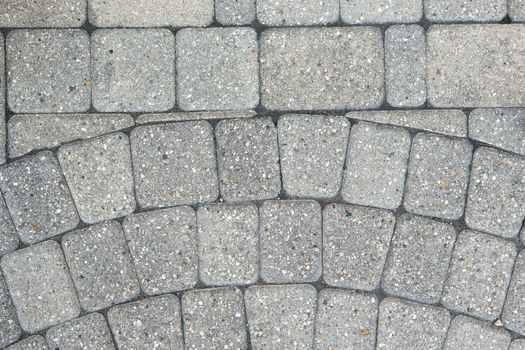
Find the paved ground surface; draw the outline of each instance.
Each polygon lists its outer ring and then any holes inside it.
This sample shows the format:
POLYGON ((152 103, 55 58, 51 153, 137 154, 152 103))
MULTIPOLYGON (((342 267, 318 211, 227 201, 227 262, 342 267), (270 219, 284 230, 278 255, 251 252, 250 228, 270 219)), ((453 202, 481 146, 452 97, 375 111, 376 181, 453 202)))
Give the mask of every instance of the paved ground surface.
POLYGON ((525 350, 525 4, 524 0, 104 0, 4 0, 0 2, 0 348, 12 350, 245 349, 386 350, 525 350))

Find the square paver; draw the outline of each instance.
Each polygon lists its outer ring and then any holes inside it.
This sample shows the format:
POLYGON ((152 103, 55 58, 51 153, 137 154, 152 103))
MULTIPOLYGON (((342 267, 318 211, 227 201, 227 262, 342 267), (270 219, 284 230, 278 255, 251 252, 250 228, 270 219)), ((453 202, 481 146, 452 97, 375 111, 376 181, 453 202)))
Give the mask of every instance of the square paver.
POLYGON ((218 22, 224 25, 249 25, 254 21, 256 13, 256 5, 255 0, 215 0, 215 17, 218 22))
POLYGON ((323 211, 323 280, 329 285, 339 287, 371 291, 379 287, 380 281, 394 229, 395 221, 394 215, 390 212, 385 210, 338 204, 328 204, 323 211))
POLYGON ((96 31, 92 34, 91 43, 93 86, 93 105, 96 110, 104 112, 131 111, 161 111, 173 108, 175 101, 175 43, 173 34, 167 29, 105 29, 96 31))
POLYGON ((58 150, 58 158, 81 219, 87 223, 94 223, 127 215, 134 211, 135 207, 134 187, 131 160, 130 144, 128 136, 122 133, 114 133, 108 135, 63 146, 58 150))
POLYGON ((324 25, 336 22, 339 18, 339 0, 326 0, 322 1, 314 0, 285 0, 281 1, 269 0, 257 0, 257 18, 260 23, 267 26, 293 26, 318 25, 324 25))
POLYGON ((31 1, 9 0, 5 0, 0 3, 0 27, 8 28, 25 27, 23 28, 36 27, 79 27, 83 25, 86 19, 86 6, 87 0, 47 0, 31 1))
POLYGON ((525 1, 523 0, 508 0, 508 12, 511 19, 516 22, 521 22, 525 21, 525 1))
POLYGON ((17 236, 16 231, 2 195, 0 193, 0 256, 4 255, 17 249, 19 244, 19 241, 17 236))
POLYGON ((260 48, 261 102, 267 109, 288 110, 368 109, 380 107, 384 98, 384 63, 383 40, 379 28, 365 27, 334 27, 330 28, 286 28, 270 29, 263 32, 260 38, 260 48))
POLYGON ((506 298, 504 309, 501 318, 505 327, 513 331, 521 334, 525 334, 525 257, 525 251, 521 251, 516 260, 508 292, 506 298))
POLYGON ((21 326, 26 332, 33 333, 77 317, 80 312, 80 307, 71 278, 68 273, 67 267, 60 247, 56 242, 49 240, 14 252, 4 256, 0 263, 7 286, 21 326))
POLYGON ((417 22, 421 19, 423 11, 423 5, 421 0, 341 0, 340 3, 341 18, 343 22, 350 24, 375 23, 402 23, 417 22))
POLYGON ((226 285, 237 285, 252 284, 257 281, 259 274, 259 215, 257 207, 250 203, 245 204, 212 204, 199 208, 197 213, 199 252, 199 270, 200 280, 207 285, 215 286, 226 285))
POLYGON ((216 131, 219 177, 220 191, 223 198, 228 201, 235 201, 258 200, 276 198, 281 190, 281 181, 277 135, 277 131, 273 122, 270 118, 256 118, 252 119, 234 119, 221 121, 216 127, 216 131))
POLYGON ((14 307, 2 274, 0 272, 0 347, 4 347, 16 341, 20 336, 22 331, 20 327, 16 316, 14 307))
POLYGON ((143 208, 153 208, 212 201, 218 197, 217 165, 215 155, 215 146, 212 126, 207 121, 198 121, 160 125, 151 125, 134 128, 131 134, 131 145, 137 202, 143 208))
POLYGON ((261 256, 261 278, 268 283, 300 283, 317 281, 321 277, 322 271, 322 223, 321 206, 316 201, 295 200, 297 201, 265 201, 260 210, 261 222, 260 234, 261 256))
POLYGON ((458 315, 452 320, 443 350, 455 350, 459 349, 466 350, 498 350, 507 349, 511 342, 511 336, 504 328, 495 327, 490 324, 465 316, 458 315))
POLYGON ((27 157, 0 168, 0 187, 20 240, 25 243, 31 244, 48 238, 72 229, 77 226, 79 219, 74 203, 61 171, 57 160, 51 151, 45 151, 27 157))
POLYGON ((91 96, 89 37, 87 31, 70 29, 39 29, 35 30, 15 30, 8 33, 6 40, 7 78, 8 104, 10 109, 16 113, 85 112, 90 108, 91 96))
POLYGON ((399 128, 364 122, 360 122, 352 127, 348 149, 341 195, 346 202, 363 205, 379 207, 394 210, 401 204, 404 188, 411 142, 411 138, 407 130, 399 128))
POLYGON ((348 141, 350 124, 346 118, 337 116, 305 115, 283 115, 278 122, 278 134, 283 185, 284 189, 288 196, 303 198, 331 198, 337 195, 341 186, 343 168, 348 141))
POLYGON ((454 227, 449 224, 426 218, 404 214, 398 220, 392 242, 392 247, 386 265, 382 285, 388 293, 426 303, 437 303, 440 299, 443 286, 446 278, 453 249, 457 234, 454 227))
POLYGON ((94 311, 108 307, 114 304, 124 302, 135 297, 139 294, 139 283, 136 276, 123 232, 120 224, 114 221, 107 221, 67 234, 62 240, 62 245, 69 268, 82 308, 87 311, 94 311))
POLYGON ((231 110, 253 108, 259 103, 258 49, 256 32, 250 28, 209 28, 205 29, 189 28, 177 32, 177 93, 179 106, 185 110, 231 110))
POLYGON ((442 304, 447 308, 492 322, 498 318, 503 308, 517 252, 513 243, 493 236, 471 231, 463 231, 459 236, 455 246, 448 278, 443 290, 442 304))
POLYGON ((507 0, 424 0, 424 10, 426 19, 430 21, 443 22, 471 21, 482 22, 496 22, 502 20, 507 14, 507 0))
POLYGON ((192 288, 196 285, 198 276, 197 265, 197 245, 195 212, 190 207, 178 207, 130 215, 124 221, 123 226, 127 241, 133 261, 143 292, 148 295, 152 295, 192 288))
POLYGON ((182 305, 182 313, 184 321, 184 328, 185 344, 187 349, 247 349, 247 331, 244 306, 243 294, 239 289, 233 288, 217 288, 215 289, 209 289, 190 291, 184 294, 181 301, 182 305))
POLYGON ((45 338, 39 335, 35 335, 24 339, 9 347, 5 349, 8 350, 49 350, 49 348, 45 339, 45 338))
POLYGON ((472 157, 472 145, 465 139, 457 139, 425 133, 420 133, 414 137, 411 151, 404 203, 406 210, 416 214, 437 217, 445 219, 456 220, 463 216, 467 192, 469 176, 469 168, 472 157))

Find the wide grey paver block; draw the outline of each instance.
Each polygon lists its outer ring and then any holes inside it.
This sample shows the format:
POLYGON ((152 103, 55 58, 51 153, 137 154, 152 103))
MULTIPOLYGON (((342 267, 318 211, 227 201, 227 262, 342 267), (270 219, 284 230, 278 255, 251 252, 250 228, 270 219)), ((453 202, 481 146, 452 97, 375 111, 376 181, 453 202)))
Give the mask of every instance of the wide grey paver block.
POLYGON ((8 106, 13 112, 22 113, 85 112, 90 108, 91 96, 89 37, 86 31, 74 29, 37 29, 35 30, 14 30, 7 35, 6 44, 8 106))
POLYGON ((6 90, 5 67, 5 42, 3 34, 0 34, 0 164, 5 163, 6 159, 6 144, 7 140, 6 123, 6 90))
POLYGON ((184 325, 185 344, 187 349, 247 349, 247 331, 244 305, 243 294, 239 289, 233 288, 216 288, 191 291, 185 293, 181 300, 184 325))
POLYGON ((143 292, 148 295, 152 295, 192 288, 196 285, 198 276, 197 265, 197 245, 195 212, 190 207, 177 207, 129 215, 124 221, 123 228, 134 264, 143 292))
POLYGON ((417 214, 455 220, 463 216, 467 192, 469 176, 469 168, 472 157, 472 146, 466 139, 455 139, 421 132, 414 137, 411 151, 404 204, 407 211, 417 214))
POLYGON ((354 349, 371 350, 375 349, 376 328, 376 324, 378 309, 378 300, 376 296, 340 289, 324 289, 319 293, 314 341, 314 350, 339 349, 354 349))
POLYGON ((459 21, 464 22, 468 21, 485 22, 496 22, 502 20, 507 14, 507 0, 424 0, 425 11, 425 16, 429 21, 442 22, 455 22, 459 21))
POLYGON ((509 15, 512 20, 516 22, 521 22, 525 21, 525 1, 523 0, 508 0, 508 9, 509 15))
POLYGON ((0 256, 4 255, 17 249, 19 245, 18 237, 10 215, 5 203, 3 196, 0 193, 0 256))
POLYGON ((427 89, 429 103, 435 107, 519 107, 525 105, 525 90, 522 88, 525 82, 525 47, 521 44, 525 39, 525 25, 511 25, 487 24, 485 25, 455 25, 451 26, 441 25, 432 26, 427 32, 427 89))
POLYGON ((315 201, 308 200, 276 201, 265 201, 260 210, 260 248, 261 278, 268 283, 301 283, 317 281, 321 277, 322 271, 322 221, 321 206, 315 201))
POLYGON ((205 29, 189 28, 178 32, 176 37, 177 67, 177 95, 179 106, 185 110, 232 110, 254 108, 259 101, 258 50, 256 32, 250 28, 209 28, 205 29))
POLYGON ((60 169, 58 161, 50 151, 44 151, 33 155, 29 156, 0 168, 0 187, 10 214, 19 237, 22 242, 30 244, 46 239, 72 229, 76 227, 79 221, 78 215, 72 198, 60 169))
POLYGON ((486 147, 480 147, 474 154, 470 184, 465 215, 465 221, 470 228, 490 233, 506 238, 512 238, 518 235, 525 216, 525 168, 525 158, 516 156, 486 147))
POLYGON ((429 350, 441 350, 445 340, 451 319, 450 313, 445 309, 406 301, 394 298, 384 298, 380 304, 379 311, 377 345, 377 349, 388 349, 395 350, 399 349, 410 350, 428 349, 429 350))
POLYGON ((379 207, 394 210, 401 204, 404 188, 411 142, 411 138, 407 130, 366 122, 360 122, 353 125, 351 130, 341 194, 343 199, 347 202, 361 205, 379 207))
POLYGON ((58 158, 80 217, 83 221, 90 224, 127 215, 134 211, 136 205, 135 201, 130 146, 128 136, 122 133, 115 133, 63 146, 58 150, 58 158))
POLYGON ((91 41, 93 92, 93 105, 96 110, 104 112, 113 112, 124 111, 128 112, 149 111, 161 111, 171 109, 175 104, 175 43, 173 34, 167 29, 102 29, 96 31, 92 34, 91 41))
POLYGON ((350 288, 371 291, 379 287, 380 281, 394 229, 395 221, 394 215, 386 210, 338 204, 328 204, 323 211, 323 279, 328 285, 345 288, 350 288))
POLYGON ((24 339, 9 347, 5 349, 8 350, 49 350, 49 348, 45 339, 45 338, 39 335, 35 335, 24 339))
POLYGON ((15 313, 15 309, 12 302, 10 295, 3 277, 0 272, 0 347, 3 347, 15 342, 20 336, 22 332, 20 327, 15 313))
POLYGON ((215 17, 218 22, 224 25, 249 25, 254 21, 256 13, 256 4, 255 0, 215 0, 215 17))
POLYGON ((404 23, 417 22, 421 19, 423 11, 422 1, 416 0, 341 0, 340 3, 341 18, 343 22, 350 24, 375 23, 404 23))
POLYGON ((318 25, 324 25, 336 22, 339 18, 339 0, 326 0, 322 1, 312 0, 285 0, 281 1, 269 0, 257 0, 257 18, 260 23, 267 26, 295 26, 318 25))
POLYGON ((454 350, 458 349, 467 350, 498 350, 507 349, 511 342, 511 336, 505 329, 495 327, 490 324, 465 316, 458 315, 452 320, 443 350, 454 350))
POLYGON ((510 347, 509 350, 525 350, 525 339, 517 339, 512 342, 510 347))
POLYGON ((384 97, 384 55, 382 35, 378 28, 366 27, 334 27, 330 28, 281 28, 265 30, 260 36, 260 49, 261 101, 265 108, 283 110, 320 110, 377 108, 382 104, 384 97))
POLYGON ((119 349, 135 350, 152 349, 166 350, 177 349, 183 349, 183 336, 181 326, 181 314, 179 301, 175 295, 167 294, 117 306, 110 309, 108 313, 108 322, 114 335, 116 344, 119 349))
POLYGON ((242 285, 255 283, 259 276, 259 215, 257 207, 252 203, 240 204, 229 204, 223 203, 207 205, 198 209, 197 214, 199 250, 199 272, 200 280, 207 285, 215 286, 226 285, 242 285))
POLYGON ((60 246, 55 242, 50 240, 17 251, 4 256, 0 263, 1 268, 21 326, 26 332, 33 333, 69 320, 78 316, 80 312, 80 307, 71 278, 68 273, 67 267, 60 246))
POLYGON ((188 122, 137 127, 130 134, 137 203, 143 208, 163 207, 212 201, 216 199, 219 194, 215 153, 215 148, 212 125, 205 121, 188 122))
POLYGON ((405 214, 398 219, 383 277, 382 286, 388 293, 425 303, 436 303, 440 300, 457 234, 452 225, 427 218, 405 214))
POLYGON ((87 0, 42 0, 38 1, 6 0, 0 3, 0 27, 9 28, 13 28, 22 27, 26 28, 31 27, 79 27, 83 25, 86 19, 86 6, 87 0))
POLYGON ((258 200, 276 198, 281 190, 281 181, 277 135, 277 131, 273 122, 270 118, 255 118, 251 119, 236 119, 220 121, 216 128, 216 133, 219 177, 220 191, 223 198, 228 201, 235 201, 258 200))
POLYGON ((245 293, 245 302, 252 348, 269 349, 308 349, 312 347, 313 342, 317 295, 315 288, 310 285, 302 285, 282 285, 254 286, 247 289, 245 293))
POLYGON ((82 308, 87 311, 94 311, 105 308, 118 303, 124 302, 135 297, 139 294, 139 283, 133 267, 123 231, 119 223, 112 221, 107 221, 67 234, 62 240, 62 245, 69 268, 82 308))
POLYGON ((185 112, 161 113, 150 113, 141 115, 135 119, 137 125, 162 123, 202 120, 212 120, 238 118, 249 118, 255 116, 256 112, 252 110, 241 110, 239 111, 207 111, 185 112))
POLYGON ((525 251, 521 251, 517 257, 513 271, 512 277, 507 295, 503 312, 501 318, 505 327, 518 333, 525 334, 525 255, 525 251))
POLYGON ((442 303, 446 308, 489 321, 497 320, 503 308, 517 252, 513 243, 500 238, 473 231, 463 231, 459 236, 455 246, 447 280, 443 289, 442 303))
POLYGON ((280 154, 280 160, 284 190, 289 196, 303 198, 331 198, 336 196, 341 186, 343 168, 348 141, 350 124, 346 118, 337 116, 305 115, 287 115, 281 116, 278 122, 278 134, 280 154))

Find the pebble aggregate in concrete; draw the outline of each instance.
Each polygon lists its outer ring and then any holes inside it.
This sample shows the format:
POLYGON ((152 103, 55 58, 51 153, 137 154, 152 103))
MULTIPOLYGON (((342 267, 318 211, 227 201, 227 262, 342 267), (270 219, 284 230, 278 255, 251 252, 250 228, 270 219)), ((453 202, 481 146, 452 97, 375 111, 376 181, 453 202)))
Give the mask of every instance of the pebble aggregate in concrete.
POLYGON ((19 245, 18 237, 10 215, 8 210, 6 206, 2 195, 0 193, 0 256, 4 255, 17 249, 19 245))
POLYGON ((424 0, 425 10, 425 16, 429 21, 444 22, 455 22, 459 21, 463 22, 467 21, 486 22, 492 21, 495 22, 502 20, 507 14, 507 0, 424 0))
POLYGON ((83 25, 86 19, 86 4, 87 0, 43 0, 35 1, 13 0, 5 0, 0 3, 0 27, 6 28, 31 27, 79 27, 83 25))
POLYGON ((11 346, 10 346, 5 350, 49 350, 49 348, 46 341, 42 336, 38 335, 34 335, 34 336, 29 337, 22 340, 11 346))
POLYGON ((22 332, 18 322, 13 304, 3 277, 0 272, 0 347, 6 346, 14 342, 18 339, 22 332))
POLYGON ((248 118, 256 115, 255 111, 251 110, 244 110, 240 111, 213 111, 191 112, 158 113, 153 113, 140 115, 136 120, 137 125, 157 123, 179 122, 183 121, 204 120, 212 120, 236 118, 248 118))
POLYGON ((267 26, 296 26, 319 25, 324 25, 336 22, 339 17, 339 0, 325 0, 321 1, 315 0, 285 0, 281 1, 269 0, 257 0, 257 18, 260 23, 267 26))
POLYGON ((525 251, 521 251, 517 257, 513 271, 511 282, 509 287, 502 316, 503 323, 506 328, 521 334, 525 334, 525 297, 524 299, 525 291, 525 251))
POLYGON ((255 20, 256 4, 255 0, 215 0, 215 17, 220 24, 227 25, 248 25, 255 20))
POLYGON ((345 23, 352 24, 375 23, 392 23, 390 22, 403 23, 417 22, 422 18, 423 8, 422 1, 418 0, 341 0, 340 3, 341 18, 345 23))
POLYGON ((452 320, 443 350, 455 350, 459 349, 466 350, 500 350, 508 348, 511 342, 511 335, 504 329, 495 327, 490 324, 465 316, 459 315, 452 320))
POLYGON ((3 34, 0 34, 0 164, 5 163, 6 159, 6 150, 5 148, 7 139, 6 124, 6 92, 5 71, 5 42, 3 34))
POLYGON ((510 347, 509 350, 525 350, 525 339, 517 339, 512 342, 510 347))
POLYGON ((525 20, 525 1, 523 0, 508 0, 508 9, 509 15, 512 20, 512 21, 519 22, 524 22, 525 20))

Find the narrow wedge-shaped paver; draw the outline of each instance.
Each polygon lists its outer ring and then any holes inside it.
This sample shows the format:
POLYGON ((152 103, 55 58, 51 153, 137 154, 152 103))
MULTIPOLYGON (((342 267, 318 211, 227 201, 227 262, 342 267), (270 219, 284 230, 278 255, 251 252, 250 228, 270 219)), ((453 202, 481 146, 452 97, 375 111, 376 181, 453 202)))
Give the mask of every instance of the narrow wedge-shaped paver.
POLYGON ((24 339, 11 346, 7 347, 6 350, 49 350, 49 348, 45 339, 45 338, 39 335, 35 335, 24 339))
POLYGON ((459 315, 452 320, 443 350, 455 350, 459 349, 466 350, 498 350, 507 349, 511 342, 511 336, 505 329, 492 326, 490 323, 486 323, 466 316, 459 315))
POLYGON ((507 0, 424 0, 425 12, 425 16, 429 21, 442 22, 465 22, 469 21, 480 22, 496 22, 502 20, 507 14, 507 0))
POLYGON ((4 255, 17 249, 19 245, 18 237, 10 215, 2 195, 0 193, 0 256, 4 255))
POLYGON ((525 251, 521 251, 516 260, 509 289, 507 294, 504 308, 502 318, 503 323, 506 328, 518 333, 525 335, 525 258, 525 251))
POLYGON ((0 164, 5 163, 7 155, 6 154, 7 133, 6 128, 6 101, 7 97, 6 92, 5 67, 6 65, 5 52, 5 42, 3 34, 0 34, 0 164))
POLYGON ((14 306, 2 274, 0 272, 0 347, 4 347, 15 342, 20 336, 22 332, 17 319, 14 306))
POLYGON ((218 22, 224 25, 249 25, 254 21, 256 14, 256 0, 215 0, 215 17, 218 22))
POLYGON ((346 23, 351 24, 376 23, 375 24, 396 22, 394 23, 404 23, 417 22, 421 19, 423 11, 422 1, 416 0, 340 0, 341 19, 346 23))
POLYGON ((33 27, 41 28, 50 27, 79 27, 83 25, 86 19, 86 6, 87 0, 49 0, 31 1, 5 0, 0 3, 0 27, 6 28, 33 27))
POLYGON ((268 0, 257 0, 257 18, 260 23, 267 26, 294 26, 317 25, 324 25, 338 21, 339 16, 339 0, 326 0, 322 1, 312 0, 286 0, 282 1, 268 0))
POLYGON ((137 125, 148 124, 152 124, 187 121, 200 120, 213 120, 237 118, 247 118, 255 116, 256 112, 252 110, 241 110, 237 111, 206 111, 184 112, 160 113, 150 113, 141 115, 136 118, 137 125))

